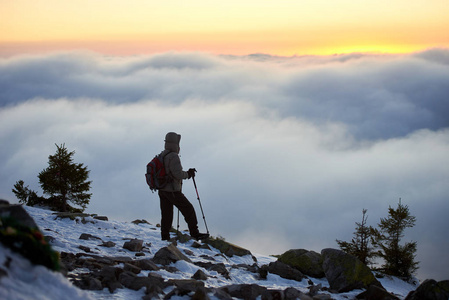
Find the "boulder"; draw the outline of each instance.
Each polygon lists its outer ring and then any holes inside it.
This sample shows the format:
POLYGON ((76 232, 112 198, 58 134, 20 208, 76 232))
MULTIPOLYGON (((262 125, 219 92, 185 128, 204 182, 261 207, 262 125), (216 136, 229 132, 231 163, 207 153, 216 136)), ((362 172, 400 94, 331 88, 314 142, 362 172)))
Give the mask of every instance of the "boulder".
POLYGON ((321 278, 325 276, 324 271, 322 267, 323 261, 322 256, 318 253, 313 251, 309 251, 304 249, 293 249, 287 251, 278 258, 279 261, 288 265, 298 270, 302 273, 308 276, 315 278, 321 278))
POLYGON ((79 238, 79 239, 86 240, 102 240, 101 238, 94 236, 90 234, 82 233, 79 238))
POLYGON ((278 261, 274 262, 271 262, 268 266, 267 271, 270 273, 278 275, 283 278, 293 280, 300 281, 305 278, 304 274, 303 274, 298 270, 282 262, 278 261))
POLYGON ((52 214, 56 216, 55 218, 59 218, 63 219, 64 218, 68 218, 72 220, 74 220, 77 218, 81 218, 83 221, 83 219, 91 217, 91 215, 90 214, 82 213, 64 212, 56 212, 52 214))
POLYGON ((356 296, 356 299, 371 300, 399 300, 399 298, 390 293, 384 289, 380 287, 375 285, 370 285, 367 290, 360 294, 356 296))
POLYGON ((436 282, 438 281, 432 279, 428 279, 421 283, 416 290, 409 293, 405 299, 406 300, 445 300, 449 299, 449 280, 442 281, 436 282))
POLYGON ((209 271, 214 271, 223 276, 227 279, 230 279, 230 274, 226 267, 223 263, 219 263, 203 262, 194 262, 194 264, 203 268, 204 268, 209 271))
POLYGON ((148 286, 145 292, 145 296, 142 297, 142 300, 148 300, 157 299, 161 299, 161 295, 165 294, 164 293, 162 288, 158 286, 154 285, 151 285, 149 288, 148 286))
POLYGON ((154 256, 153 261, 154 263, 164 265, 168 265, 177 261, 182 260, 189 262, 191 262, 191 260, 180 251, 174 244, 170 244, 169 246, 161 248, 154 256))
POLYGON ((368 267, 362 263, 359 259, 340 250, 328 248, 322 250, 321 254, 323 258, 323 268, 331 289, 341 293, 350 291, 356 289, 366 289, 371 285, 376 285, 382 287, 368 267))
POLYGON ((2 200, 0 206, 0 240, 3 245, 9 248, 13 251, 19 253, 34 264, 42 265, 55 271, 61 270, 59 254, 53 250, 50 244, 45 239, 43 234, 39 229, 34 220, 23 207, 22 205, 9 205, 8 201, 2 200))
POLYGON ((21 225, 24 226, 32 228, 38 228, 38 227, 34 220, 26 211, 23 207, 22 205, 18 205, 16 204, 10 205, 6 200, 2 200, 2 201, 0 205, 0 217, 4 218, 6 217, 10 217, 12 218, 21 225))
POLYGON ((139 274, 141 271, 142 270, 138 267, 134 265, 127 263, 125 263, 123 269, 124 271, 128 271, 133 273, 135 274, 139 274))
POLYGON ((143 270, 156 271, 160 269, 152 260, 148 259, 143 259, 141 260, 136 260, 135 262, 136 266, 143 270))
POLYGON ((207 280, 208 278, 208 277, 202 270, 198 270, 192 277, 192 279, 199 280, 207 280))
POLYGON ((79 249, 84 251, 85 252, 90 253, 91 251, 91 249, 89 247, 81 245, 78 246, 79 249))
POLYGON ((133 239, 129 241, 124 243, 123 248, 135 252, 139 252, 142 250, 143 246, 143 240, 135 239, 133 239))
POLYGON ((108 217, 106 216, 93 216, 94 219, 104 221, 108 221, 108 217))
POLYGON ((210 298, 207 293, 209 292, 207 290, 204 286, 203 288, 199 288, 197 289, 192 297, 193 300, 210 300, 210 298))
POLYGON ((166 283, 169 285, 174 285, 177 289, 181 291, 181 293, 188 293, 194 291, 195 291, 199 288, 203 288, 205 286, 204 282, 193 279, 171 279, 166 283))
POLYGON ((90 274, 81 274, 72 280, 72 281, 74 285, 84 290, 102 290, 103 288, 101 281, 90 274))
POLYGON ((267 288, 254 284, 234 284, 236 285, 231 285, 220 288, 223 290, 228 294, 233 297, 241 299, 255 299, 261 296, 262 299, 269 299, 271 298, 267 288))
POLYGON ((303 300, 312 300, 312 297, 310 297, 306 295, 298 290, 292 287, 290 287, 284 290, 284 299, 289 300, 294 300, 298 299, 303 300))
POLYGON ((146 224, 151 225, 149 222, 143 219, 142 220, 138 219, 135 220, 130 223, 132 223, 136 225, 142 224, 146 224))
POLYGON ((119 282, 124 286, 130 289, 135 290, 139 290, 144 287, 150 287, 152 283, 150 278, 148 277, 144 277, 138 276, 132 272, 127 271, 123 271, 119 276, 119 282))
POLYGON ((239 256, 251 255, 250 251, 241 247, 227 242, 221 239, 213 239, 211 238, 205 241, 205 242, 218 250, 222 253, 230 257, 234 255, 239 256))
POLYGON ((118 281, 120 274, 124 271, 120 268, 112 267, 111 266, 107 266, 102 268, 98 275, 103 287, 107 287, 112 294, 117 288, 123 288, 122 284, 118 281))
POLYGON ((111 241, 106 241, 108 242, 104 242, 100 245, 99 246, 110 248, 115 247, 116 244, 115 243, 111 241))

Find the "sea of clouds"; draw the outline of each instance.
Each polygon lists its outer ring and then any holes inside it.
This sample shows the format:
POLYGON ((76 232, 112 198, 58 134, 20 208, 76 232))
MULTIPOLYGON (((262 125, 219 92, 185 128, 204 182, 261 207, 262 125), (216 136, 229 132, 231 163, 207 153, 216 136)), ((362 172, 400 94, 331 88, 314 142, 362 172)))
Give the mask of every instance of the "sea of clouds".
MULTIPOLYGON (((110 57, 88 52, 76 52, 0 58, 0 159, 0 197, 17 202, 11 190, 15 182, 21 179, 41 195, 37 174, 48 165, 48 156, 56 151, 56 144, 62 144, 75 153, 74 160, 89 166, 92 196, 88 211, 127 221, 143 218, 157 224, 160 218, 158 195, 149 191, 144 178, 146 163, 163 148, 164 135, 172 130, 181 134, 181 158, 184 168, 196 167, 198 190, 211 234, 224 236, 227 240, 264 254, 279 254, 291 248, 302 248, 318 251, 327 247, 338 247, 334 239, 351 240, 356 223, 361 221, 362 209, 368 209, 368 225, 375 225, 388 214, 388 206, 395 207, 400 199, 417 219, 416 227, 406 230, 404 241, 418 241, 419 278, 449 279, 449 241, 447 237, 449 202, 449 49, 433 49, 408 55, 377 55, 359 54, 328 56, 278 57, 260 54, 244 56, 216 56, 203 53, 163 53, 155 55, 130 57, 110 57)), ((204 226, 193 183, 188 179, 184 184, 184 192, 195 206, 202 231, 204 226)))

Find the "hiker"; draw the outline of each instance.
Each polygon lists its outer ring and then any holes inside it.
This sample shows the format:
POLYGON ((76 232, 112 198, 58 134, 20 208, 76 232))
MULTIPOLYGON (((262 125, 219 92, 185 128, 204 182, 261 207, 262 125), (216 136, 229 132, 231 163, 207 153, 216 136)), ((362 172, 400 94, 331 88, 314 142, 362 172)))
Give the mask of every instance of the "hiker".
POLYGON ((193 167, 187 171, 183 171, 179 155, 180 149, 179 142, 180 144, 181 135, 173 132, 166 133, 165 142, 165 150, 161 153, 164 158, 164 164, 166 172, 170 179, 167 185, 159 190, 158 192, 160 200, 161 216, 161 234, 162 240, 169 240, 170 238, 169 232, 172 226, 173 218, 173 206, 176 206, 182 214, 188 226, 190 232, 190 236, 198 240, 205 239, 209 236, 208 234, 200 233, 198 229, 198 223, 195 211, 193 206, 182 192, 182 180, 194 177, 196 171, 193 167))

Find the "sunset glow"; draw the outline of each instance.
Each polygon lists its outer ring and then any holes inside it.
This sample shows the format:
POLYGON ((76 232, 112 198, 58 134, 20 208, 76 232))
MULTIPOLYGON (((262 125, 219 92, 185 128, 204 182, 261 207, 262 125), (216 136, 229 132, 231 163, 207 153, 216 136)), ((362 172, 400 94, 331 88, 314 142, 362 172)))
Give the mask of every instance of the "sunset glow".
POLYGON ((42 1, 20 0, 11 1, 1 0, 0 5, 0 54, 5 55, 24 52, 36 52, 60 50, 85 49, 104 53, 121 55, 144 54, 166 51, 202 51, 217 54, 235 54, 266 53, 274 55, 322 55, 352 52, 384 52, 388 53, 411 52, 434 47, 449 47, 449 5, 446 0, 386 1, 371 0, 360 2, 346 0, 328 1, 319 0, 315 1, 239 1, 213 2, 200 0, 188 1, 175 0, 167 2, 132 0, 66 1, 52 0, 42 1))

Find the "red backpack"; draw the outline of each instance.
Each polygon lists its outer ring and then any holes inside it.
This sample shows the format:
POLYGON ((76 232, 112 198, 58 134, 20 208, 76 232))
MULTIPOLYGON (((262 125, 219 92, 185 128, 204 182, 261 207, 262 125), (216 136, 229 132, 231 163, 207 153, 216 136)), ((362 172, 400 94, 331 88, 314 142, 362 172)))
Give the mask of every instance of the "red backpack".
POLYGON ((160 154, 155 156, 147 165, 147 171, 145 175, 147 184, 152 192, 163 188, 170 182, 170 178, 166 172, 164 164, 164 159, 165 155, 160 154))

